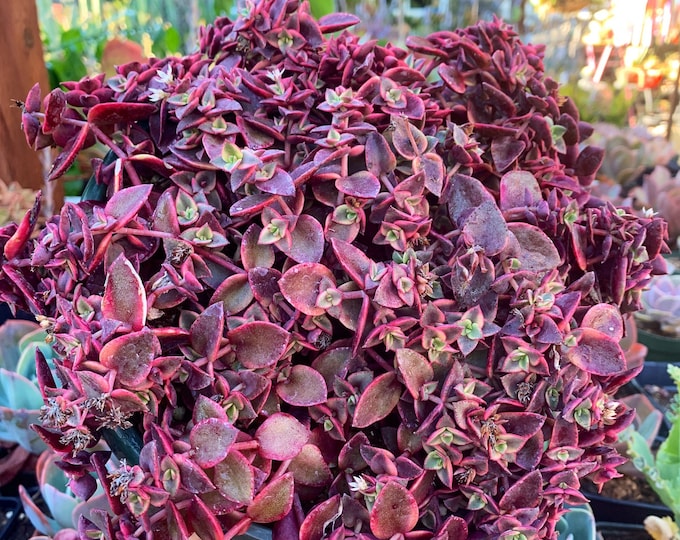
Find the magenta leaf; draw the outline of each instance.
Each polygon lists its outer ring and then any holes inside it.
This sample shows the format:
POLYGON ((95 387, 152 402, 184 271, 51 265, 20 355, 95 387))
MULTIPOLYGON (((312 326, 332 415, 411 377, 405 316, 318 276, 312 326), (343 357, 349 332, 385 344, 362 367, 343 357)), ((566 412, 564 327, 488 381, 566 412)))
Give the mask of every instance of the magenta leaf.
POLYGON ((199 395, 196 401, 192 415, 192 419, 195 424, 207 419, 213 418, 227 421, 227 415, 223 408, 217 402, 202 395, 199 395))
POLYGON ((185 518, 186 523, 201 540, 222 540, 224 536, 220 523, 214 514, 199 497, 194 497, 186 511, 185 518))
POLYGON ((244 273, 239 273, 228 277, 218 286, 210 300, 211 304, 219 302, 223 305, 224 312, 228 315, 232 315, 240 312, 246 309, 253 301, 253 291, 249 282, 248 274, 244 273))
POLYGON ((361 21, 358 17, 352 14, 344 13, 331 13, 320 18, 318 22, 321 33, 326 34, 338 32, 360 23, 361 21))
POLYGON ((345 271, 358 286, 363 288, 366 284, 365 281, 369 273, 371 261, 362 250, 343 240, 332 238, 331 243, 334 252, 340 263, 345 271))
POLYGON ((254 523, 271 523, 282 519, 290 510, 293 504, 294 484, 294 479, 292 473, 287 473, 267 484, 263 488, 256 496, 251 504, 247 507, 247 515, 254 523))
POLYGON ((517 240, 519 247, 519 254, 516 256, 519 260, 521 264, 521 269, 534 272, 542 272, 553 269, 558 267, 561 262, 561 258, 554 243, 546 234, 537 227, 524 223, 508 223, 508 228, 517 240))
POLYGON ((237 360, 246 368, 253 369, 270 366, 276 363, 283 355, 288 345, 289 333, 278 325, 263 321, 251 321, 228 332, 228 339, 235 351, 237 360))
POLYGON ((514 511, 526 508, 535 508, 539 503, 542 497, 543 485, 543 481, 540 471, 536 470, 528 473, 514 484, 510 486, 501 499, 499 505, 502 510, 509 511, 514 511))
POLYGON ((190 333, 191 347, 201 356, 207 358, 209 362, 214 362, 218 351, 220 347, 224 325, 224 311, 222 302, 218 302, 211 305, 201 313, 191 326, 190 333))
POLYGON ((45 111, 45 115, 43 123, 43 133, 51 133, 61 122, 63 113, 66 108, 66 100, 65 93, 60 88, 56 88, 49 93, 46 97, 45 111))
POLYGON ((414 399, 421 399, 421 389, 424 384, 432 380, 434 375, 432 367, 429 361, 422 355, 411 349, 403 348, 396 351, 396 359, 398 370, 408 389, 414 399))
POLYGON ((504 249, 507 241, 507 233, 508 227, 503 216, 495 203, 485 199, 481 204, 468 215, 464 222, 463 233, 466 243, 471 247, 481 247, 487 256, 491 256, 496 255, 504 249))
POLYGON ((293 475, 296 483, 306 486, 320 487, 331 484, 333 477, 330 469, 323 456, 319 447, 314 444, 305 444, 298 455, 293 458, 288 469, 293 475))
POLYGON ((300 528, 300 540, 323 540, 326 535, 326 531, 328 524, 333 522, 338 516, 342 514, 342 509, 340 495, 336 494, 312 508, 307 514, 300 528))
POLYGON ((194 454, 195 461, 203 468, 211 468, 226 457, 232 444, 236 439, 238 432, 229 422, 223 419, 213 418, 208 418, 201 421, 194 426, 190 433, 190 441, 194 454))
POLYGON ((147 201, 152 188, 151 184, 144 184, 133 186, 119 190, 108 199, 105 209, 107 217, 112 218, 118 226, 124 226, 138 213, 141 208, 147 201))
POLYGON ((259 452, 263 457, 280 461, 292 459, 299 453, 308 440, 310 435, 309 430, 294 417, 286 413, 275 413, 267 418, 257 430, 255 434, 255 438, 260 445, 259 452))
POLYGON ((296 225, 291 234, 290 243, 283 240, 275 244, 289 257, 299 263, 318 263, 321 259, 325 245, 323 228, 319 222, 313 217, 309 215, 303 214, 298 216, 296 225))
POLYGON ((379 177, 392 171, 396 168, 396 159, 385 138, 379 132, 370 132, 366 138, 366 145, 365 156, 367 168, 374 176, 379 177))
POLYGON ((353 197, 368 199, 372 199, 376 197, 380 190, 380 183, 377 177, 369 171, 361 171, 346 177, 341 177, 336 180, 335 185, 340 192, 353 197))
POLYGON ((501 178, 500 193, 500 204, 501 210, 505 211, 514 208, 521 208, 532 207, 543 200, 539 184, 534 175, 527 171, 512 171, 507 173, 501 178))
POLYGON ((240 250, 244 268, 247 270, 258 267, 269 268, 273 266, 275 259, 274 249, 271 245, 261 244, 258 241, 262 229, 258 224, 253 224, 247 229, 242 238, 240 250))
POLYGON ((239 452, 232 449, 223 460, 215 465, 213 482, 223 496, 229 500, 244 505, 250 504, 253 498, 255 486, 255 478, 253 468, 249 461, 239 452))
POLYGON ((459 226, 463 225, 464 218, 468 216, 472 211, 486 201, 495 205, 493 197, 486 189, 480 181, 472 177, 460 174, 456 174, 452 177, 450 190, 448 190, 449 198, 448 206, 449 214, 453 222, 459 226))
POLYGON ((616 306, 609 304, 601 303, 590 307, 584 316, 581 325, 583 327, 588 327, 606 334, 613 340, 618 342, 623 338, 624 330, 624 322, 619 310, 616 306))
POLYGON ((135 388, 145 381, 150 372, 153 359, 161 354, 161 346, 159 340, 147 327, 140 331, 120 336, 105 344, 102 348, 99 355, 101 364, 105 367, 117 371, 116 377, 120 384, 135 388))
POLYGON ((591 374, 603 376, 613 376, 626 370, 626 361, 622 350, 617 342, 610 335, 591 328, 582 328, 574 331, 573 333, 577 340, 577 344, 563 349, 563 357, 576 366, 591 374))
POLYGON ((326 402, 327 396, 327 390, 326 383, 322 375, 317 371, 311 367, 301 364, 292 367, 287 378, 281 382, 276 387, 276 392, 283 401, 291 405, 300 406, 311 406, 326 402))
POLYGON ((387 372, 377 377, 369 384, 361 395, 357 403, 352 424, 355 428, 364 428, 381 420, 391 413, 397 404, 402 392, 402 388, 398 381, 394 372, 387 372))
POLYGON ((526 148, 526 143, 511 136, 505 136, 492 139, 491 144, 491 153, 492 159, 498 171, 502 172, 509 168, 521 155, 526 148))
POLYGON ((394 124, 395 127, 392 141, 395 148, 402 157, 408 160, 412 160, 424 153, 427 149, 428 143, 427 139, 423 133, 405 118, 401 117, 394 117, 394 124))
POLYGON ((137 103, 125 102, 121 103, 115 102, 108 102, 94 105, 88 112, 88 122, 102 126, 120 123, 128 123, 146 119, 156 110, 157 106, 147 103, 137 103))
POLYGON ((107 318, 118 321, 130 326, 133 331, 139 331, 144 327, 147 315, 147 298, 143 283, 140 277, 129 260, 121 253, 108 268, 102 301, 102 315, 107 318))
POLYGON ((70 139, 67 145, 57 157, 51 167, 47 179, 48 181, 52 181, 64 175, 74 162, 79 153, 83 148, 90 132, 88 124, 84 124, 74 138, 70 139))
POLYGON ((413 168, 415 172, 423 172, 425 187, 438 198, 441 194, 443 186, 445 173, 443 161, 439 155, 432 152, 429 152, 417 157, 413 160, 413 168))
POLYGON ((321 315, 325 313, 325 308, 317 306, 317 299, 322 291, 318 288, 325 280, 335 285, 335 280, 332 273, 325 265, 314 263, 304 263, 293 266, 284 273, 279 282, 281 292, 286 300, 296 309, 307 315, 321 315))
POLYGON ((412 530, 418 522, 419 516, 418 505, 414 497, 406 488, 396 481, 388 481, 378 493, 370 514, 370 527, 373 534, 380 540, 387 540, 396 535, 405 534, 412 530))

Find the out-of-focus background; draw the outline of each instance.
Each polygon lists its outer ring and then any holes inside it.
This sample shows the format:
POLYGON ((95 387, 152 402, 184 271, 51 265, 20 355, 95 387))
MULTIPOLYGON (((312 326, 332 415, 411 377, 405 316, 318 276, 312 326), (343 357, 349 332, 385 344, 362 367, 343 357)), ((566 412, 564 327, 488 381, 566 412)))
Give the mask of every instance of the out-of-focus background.
MULTIPOLYGON (((317 17, 333 11, 348 11, 361 17, 360 31, 366 38, 403 44, 407 36, 463 27, 480 19, 499 17, 513 24, 526 42, 545 44, 546 72, 564 85, 562 92, 575 98, 584 119, 620 128, 633 127, 648 134, 669 140, 677 150, 680 146, 680 124, 675 109, 680 58, 680 0, 311 0, 312 10, 317 17)), ((191 52, 196 46, 198 29, 218 16, 236 16, 239 8, 237 0, 3 0, 0 4, 0 20, 3 50, 11 51, 0 66, 0 117, 7 128, 0 142, 0 178, 33 187, 41 187, 40 158, 27 149, 19 128, 19 108, 11 108, 11 99, 22 99, 34 81, 41 81, 43 93, 63 82, 103 71, 112 75, 115 65, 133 60, 191 52)), ((83 182, 76 162, 66 185, 67 194, 76 196, 83 182)))

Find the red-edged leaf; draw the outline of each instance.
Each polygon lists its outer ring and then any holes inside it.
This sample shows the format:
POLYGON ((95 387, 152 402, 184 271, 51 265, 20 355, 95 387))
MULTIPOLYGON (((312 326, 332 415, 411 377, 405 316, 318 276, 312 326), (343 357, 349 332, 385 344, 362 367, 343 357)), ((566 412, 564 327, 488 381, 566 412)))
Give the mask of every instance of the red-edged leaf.
POLYGON ((283 401, 291 405, 301 406, 305 407, 319 404, 325 402, 327 398, 327 389, 325 381, 322 375, 317 371, 311 367, 301 364, 292 367, 288 377, 277 385, 276 392, 283 401))
POLYGON ((336 376, 342 379, 345 377, 352 355, 350 347, 339 347, 330 350, 326 350, 314 359, 311 366, 320 373, 324 377, 327 387, 332 386, 336 376))
POLYGON ((228 499, 237 503, 244 505, 250 504, 253 498, 255 486, 254 470, 249 461, 239 451, 231 450, 223 461, 214 466, 214 483, 222 495, 228 499))
POLYGON ((624 322, 619 310, 616 306, 609 304, 601 303, 595 305, 588 309, 582 320, 581 326, 591 328, 607 334, 613 340, 618 342, 623 338, 624 330, 624 322))
POLYGON ((396 159, 385 138, 379 132, 371 132, 366 136, 365 153, 366 164, 369 171, 377 177, 390 172, 396 168, 397 163, 396 159))
POLYGON ((288 332, 276 324, 263 321, 251 321, 228 332, 228 338, 235 351, 237 360, 248 369, 255 369, 273 365, 281 358, 286 349, 290 337, 288 332))
POLYGON ((240 248, 241 258, 243 262, 243 266, 247 270, 258 267, 269 268, 273 266, 275 259, 274 249, 271 245, 261 244, 258 241, 262 228, 256 224, 252 224, 243 235, 240 248))
POLYGON ((115 193, 108 201, 105 207, 106 216, 114 219, 116 224, 120 226, 124 226, 138 213, 140 209, 147 201, 153 186, 150 184, 142 184, 122 189, 115 193))
POLYGON ((208 418, 201 421, 194 426, 190 433, 190 441, 194 454, 195 461, 202 467, 207 469, 213 467, 227 456, 229 449, 236 438, 238 434, 238 430, 225 420, 216 418, 208 418))
POLYGON ((42 127, 43 133, 50 133, 61 123, 63 114, 66 107, 66 98, 63 90, 56 88, 47 95, 45 99, 45 114, 42 127))
POLYGON ((271 523, 282 519, 292 508, 294 489, 294 479, 292 473, 286 473, 265 486, 257 495, 247 510, 247 515, 253 522, 260 523, 271 523))
POLYGON ((39 83, 35 83, 28 93, 25 100, 25 108, 26 112, 33 113, 40 112, 41 102, 41 91, 39 83))
MULTIPOLYGON (((446 64, 440 64, 438 68, 438 73, 446 85, 452 90, 457 93, 463 94, 466 89, 465 76, 461 70, 454 66, 446 64)), ((432 44, 426 41, 423 45, 431 49, 432 44)), ((437 51, 438 54, 441 51, 437 51)))
POLYGON ((284 273, 279 282, 281 292, 286 300, 295 308, 307 315, 317 316, 325 313, 325 309, 316 305, 317 299, 320 293, 319 287, 322 281, 328 281, 335 284, 335 280, 333 274, 325 265, 313 263, 303 263, 292 267, 284 273))
POLYGON ((560 265, 561 259, 553 241, 542 231, 537 227, 524 223, 517 223, 513 222, 507 224, 509 231, 516 237, 520 251, 517 257, 521 264, 521 269, 534 272, 542 272, 556 268, 560 265))
POLYGON ((589 373, 601 376, 610 376, 618 374, 626 370, 626 361, 622 350, 617 342, 609 335, 591 328, 583 328, 573 331, 578 340, 577 345, 566 348, 563 352, 563 357, 573 364, 589 373))
POLYGON ((413 398, 418 399, 421 397, 420 390, 424 384, 431 381, 434 375, 432 367, 429 361, 422 355, 408 348, 397 349, 396 356, 397 365, 400 374, 413 398))
POLYGON ((317 505, 308 512, 300 528, 300 540, 323 540, 326 536, 327 524, 338 518, 342 514, 340 500, 340 495, 336 494, 329 499, 322 502, 317 505))
POLYGON ((288 243, 284 240, 275 244, 289 257, 299 263, 318 263, 322 257, 325 245, 323 229, 322 225, 313 217, 309 215, 303 214, 298 216, 296 225, 291 234, 290 242, 288 243))
POLYGON ((334 237, 331 241, 332 248, 341 265, 350 277, 359 287, 364 288, 366 277, 369 273, 371 260, 363 251, 349 243, 334 237))
POLYGON ((507 173, 501 178, 500 191, 500 206, 503 211, 513 208, 523 208, 535 206, 542 200, 542 194, 539 184, 534 175, 527 171, 512 171, 507 173))
POLYGON ((359 428, 364 428, 383 419, 396 407, 402 392, 402 388, 398 381, 394 372, 388 372, 377 377, 369 384, 361 395, 357 403, 355 411, 352 426, 359 428))
POLYGON ((394 147, 401 156, 408 160, 412 160, 426 151, 428 144, 427 138, 418 128, 410 123, 406 118, 400 117, 395 117, 394 120, 395 127, 392 140, 394 147))
POLYGON ((110 125, 120 123, 131 123, 148 118, 157 109, 156 105, 145 103, 117 102, 107 102, 94 105, 88 112, 88 122, 98 125, 110 125))
POLYGON ((373 534, 380 540, 387 540, 396 535, 407 533, 413 529, 417 523, 419 516, 418 505, 415 499, 407 489, 396 481, 388 481, 379 492, 376 498, 370 514, 370 527, 373 534))
POLYGON ((84 124, 75 137, 71 139, 67 145, 54 161, 48 175, 47 180, 52 181, 60 177, 67 172, 75 160, 78 154, 84 145, 90 132, 88 124, 84 124))
POLYGON ((318 23, 321 33, 326 34, 337 32, 360 23, 361 21, 357 16, 346 13, 331 13, 320 18, 318 23))
POLYGON ((429 152, 417 157, 413 160, 413 170, 416 172, 423 172, 425 187, 433 194, 438 197, 441 195, 445 174, 443 161, 440 156, 432 152, 429 152))
POLYGON ((219 349, 224 327, 224 310, 222 302, 218 302, 211 305, 203 311, 192 325, 190 329, 190 338, 192 348, 200 355, 207 358, 209 362, 214 362, 219 349))
POLYGON ((107 343, 103 346, 99 355, 101 364, 108 369, 116 370, 117 374, 116 379, 120 384, 134 388, 145 380, 151 369, 153 359, 161 354, 161 346, 159 340, 147 327, 138 332, 135 332, 118 337, 107 343))
POLYGON ((257 430, 255 434, 255 438, 259 444, 259 454, 266 458, 281 461, 292 459, 300 452, 302 448, 308 441, 310 434, 309 430, 294 417, 286 413, 275 413, 267 418, 257 430))
POLYGON ((253 291, 249 283, 248 274, 242 273, 232 275, 223 281, 215 291, 211 298, 210 303, 220 302, 223 306, 224 312, 230 315, 238 313, 246 309, 250 305, 253 300, 253 291))
POLYGON ((501 499, 499 505, 502 510, 511 511, 536 507, 542 497, 543 485, 542 474, 537 470, 528 473, 518 481, 509 487, 501 499))
POLYGON ((227 421, 227 416, 225 411, 217 402, 203 395, 199 395, 196 401, 192 415, 192 419, 195 424, 197 424, 203 420, 210 418, 214 418, 227 421))
POLYGON ((216 517, 199 497, 194 497, 191 503, 186 510, 185 515, 185 521, 190 530, 201 540, 221 540, 225 537, 220 524, 216 517))
POLYGON ((330 469, 323 456, 319 447, 313 444, 305 444, 300 452, 291 462, 288 470, 293 474, 296 483, 301 485, 319 487, 330 484, 333 479, 330 469))
POLYGON ((147 314, 147 298, 143 283, 140 277, 129 260, 121 253, 108 268, 102 302, 102 315, 107 318, 119 321, 130 326, 133 331, 139 331, 145 326, 147 314))
POLYGON ((370 172, 366 171, 359 171, 347 177, 341 177, 336 180, 335 185, 340 192, 353 197, 368 199, 372 199, 376 197, 380 190, 380 182, 376 176, 370 172))
POLYGON ((468 529, 467 522, 462 517, 456 516, 450 516, 442 525, 440 528, 440 533, 432 540, 449 540, 453 539, 460 540, 467 540, 468 536, 468 529))

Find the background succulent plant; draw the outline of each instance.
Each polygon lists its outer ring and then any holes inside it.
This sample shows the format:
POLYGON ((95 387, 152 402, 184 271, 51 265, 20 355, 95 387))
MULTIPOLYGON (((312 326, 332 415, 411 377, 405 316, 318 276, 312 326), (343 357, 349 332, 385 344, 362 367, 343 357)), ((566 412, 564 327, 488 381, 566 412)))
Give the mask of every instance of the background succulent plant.
POLYGON ((658 218, 638 216, 589 195, 603 151, 579 144, 591 133, 570 101, 542 71, 541 48, 522 44, 512 29, 499 21, 408 40, 407 50, 366 42, 343 30, 357 21, 352 15, 336 14, 313 20, 305 3, 268 0, 245 4, 237 20, 219 19, 201 33, 200 50, 192 55, 121 66, 113 80, 98 76, 67 84, 42 99, 36 86, 26 99, 22 122, 29 143, 37 148, 51 144, 62 148, 49 177, 59 178, 82 150, 97 140, 111 149, 108 159, 95 163, 85 202, 67 205, 29 242, 37 208, 17 224, 0 229, 3 257, 0 298, 43 316, 58 353, 56 377, 40 357, 36 369, 46 400, 40 435, 61 455, 79 460, 79 469, 63 466, 79 482, 88 463, 103 485, 112 512, 92 514, 78 523, 81 535, 232 538, 254 523, 272 524, 275 539, 552 538, 564 503, 581 504, 580 479, 587 475, 598 484, 617 474, 616 436, 632 419, 631 412, 610 398, 640 368, 628 366, 618 343, 624 332, 622 315, 639 308, 641 290, 663 267, 665 224, 658 218), (107 470, 105 452, 83 456, 103 436, 115 452, 140 446, 118 470, 107 470))
POLYGON ((642 327, 653 332, 676 337, 680 335, 680 275, 666 275, 655 277, 650 283, 648 288, 642 292, 643 309, 635 315, 642 327))

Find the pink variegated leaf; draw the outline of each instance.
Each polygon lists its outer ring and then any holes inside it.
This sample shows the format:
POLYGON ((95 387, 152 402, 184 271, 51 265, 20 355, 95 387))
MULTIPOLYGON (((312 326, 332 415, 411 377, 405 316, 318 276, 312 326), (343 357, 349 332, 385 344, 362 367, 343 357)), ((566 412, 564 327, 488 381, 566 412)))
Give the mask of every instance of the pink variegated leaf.
POLYGON ((273 365, 281 358, 287 347, 290 336, 286 330, 275 324, 263 321, 251 321, 228 332, 228 339, 235 351, 237 360, 248 369, 255 369, 273 365))
POLYGON ((196 536, 202 540, 223 540, 224 536, 221 525, 217 518, 200 498, 195 496, 188 507, 185 514, 185 521, 188 527, 196 536))
POLYGON ((581 369, 592 374, 602 376, 612 376, 625 371, 627 366, 624 354, 619 345, 609 334, 590 328, 583 328, 574 330, 573 334, 578 344, 563 349, 562 356, 581 369))
POLYGON ((434 375, 433 369, 429 361, 422 355, 417 352, 407 348, 397 349, 396 355, 396 359, 398 370, 408 389, 414 399, 421 399, 421 389, 423 385, 431 381, 434 375))
POLYGON ((360 171, 346 177, 340 177, 335 181, 335 185, 338 190, 346 195, 366 199, 372 199, 376 197, 380 190, 380 182, 376 176, 370 172, 366 171, 360 171))
POLYGON ((370 513, 370 527, 373 534, 380 540, 386 540, 392 538, 396 535, 404 535, 413 529, 417 523, 419 518, 418 504, 412 494, 402 485, 395 481, 388 481, 382 488, 376 498, 370 513))
POLYGON ((147 314, 147 298, 143 282, 130 261, 121 253, 108 268, 102 301, 102 316, 129 325, 133 331, 139 331, 145 326, 147 314))
POLYGON ((328 523, 332 523, 336 518, 342 514, 342 509, 340 495, 336 494, 330 498, 318 504, 308 512, 300 528, 299 535, 301 540, 323 540, 326 536, 326 531, 328 523))
POLYGON ((259 444, 259 454, 266 458, 281 461, 292 459, 300 452, 302 448, 308 441, 310 434, 309 430, 298 420, 290 414, 284 413, 274 413, 264 421, 262 425, 258 428, 255 434, 255 438, 259 444))
POLYGON ((438 197, 441 195, 443 187, 445 173, 443 160, 439 155, 433 152, 429 152, 417 157, 413 160, 413 168, 415 172, 422 172, 425 186, 432 194, 438 197))
POLYGON ((357 403, 352 423, 353 427, 360 428, 364 428, 381 420, 390 414, 397 404, 402 392, 402 386, 397 380, 395 372, 389 372, 376 377, 366 388, 361 395, 357 403))
POLYGON ((259 523, 271 523, 280 520, 292 509, 294 489, 294 479, 292 473, 287 473, 267 484, 256 496, 253 501, 248 507, 247 512, 248 517, 254 522, 259 523))
POLYGON ((147 327, 140 331, 122 335, 105 344, 102 348, 99 355, 101 364, 106 368, 116 370, 116 377, 120 384, 134 388, 143 382, 151 371, 152 363, 155 357, 161 354, 161 346, 159 340, 147 327))
POLYGON ((612 339, 618 342, 623 338, 624 330, 624 322, 619 310, 616 306, 609 304, 601 303, 590 307, 584 316, 582 321, 581 326, 591 328, 607 334, 612 339))
POLYGON ((291 233, 290 241, 284 239, 275 244, 289 257, 299 263, 318 263, 321 259, 325 246, 324 234, 322 225, 313 217, 309 215, 303 214, 297 217, 297 223, 291 233))
POLYGON ((190 441, 194 454, 195 461, 202 467, 206 469, 213 467, 226 457, 232 444, 236 439, 238 432, 227 420, 216 418, 207 418, 197 423, 192 429, 190 433, 190 441))
POLYGON ((306 486, 321 487, 325 485, 329 485, 333 479, 330 469, 324 458, 322 453, 318 446, 314 444, 305 444, 298 455, 292 460, 288 470, 293 474, 296 483, 306 486))
POLYGON ((84 124, 75 137, 71 139, 67 145, 57 157, 53 163, 48 174, 47 180, 52 181, 64 175, 74 162, 79 153, 83 148, 90 132, 88 124, 84 124))
POLYGON ((323 282, 328 282, 335 285, 335 280, 331 271, 324 265, 310 262, 296 265, 287 270, 280 279, 279 284, 281 292, 286 300, 295 308, 307 315, 317 316, 325 313, 325 308, 317 306, 317 300, 321 292, 320 287, 323 282))
POLYGON ((219 302, 223 305, 224 312, 229 315, 235 314, 244 310, 250 305, 253 300, 253 291, 249 282, 248 274, 244 273, 240 273, 230 276, 224 280, 215 291, 210 300, 211 304, 219 302))
POLYGON ((143 184, 122 189, 115 193, 107 202, 105 209, 106 216, 113 219, 115 225, 120 226, 126 225, 139 211, 147 201, 153 186, 150 184, 143 184))
POLYGON ((322 375, 314 368, 301 364, 292 367, 287 378, 279 383, 276 388, 277 395, 285 402, 292 405, 305 407, 320 404, 325 402, 327 398, 327 389, 325 381, 322 375))
POLYGON ((220 347, 224 325, 224 310, 222 302, 218 302, 211 305, 201 313, 191 326, 190 333, 191 346, 199 355, 207 358, 209 362, 214 362, 218 351, 220 347))

